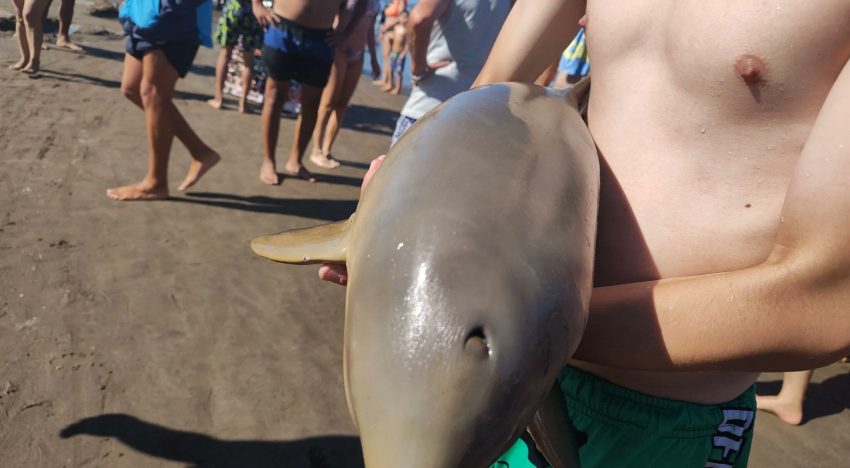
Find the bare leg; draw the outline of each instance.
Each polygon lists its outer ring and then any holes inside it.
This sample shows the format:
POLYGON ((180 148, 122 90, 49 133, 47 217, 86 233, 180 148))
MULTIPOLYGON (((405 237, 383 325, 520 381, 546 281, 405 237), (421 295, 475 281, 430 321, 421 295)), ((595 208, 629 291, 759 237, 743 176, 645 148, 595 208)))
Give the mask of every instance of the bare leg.
POLYGON ((371 67, 371 74, 373 82, 379 79, 381 75, 380 65, 378 62, 376 55, 375 27, 374 29, 376 17, 373 15, 368 18, 369 24, 367 37, 366 40, 366 45, 370 55, 371 67))
POLYGON ((390 92, 395 95, 397 95, 400 93, 402 85, 402 71, 398 71, 396 74, 396 82, 394 86, 390 92))
POLYGON ((302 84, 301 89, 301 111, 295 125, 295 133, 290 150, 289 158, 285 167, 285 172, 311 182, 316 180, 314 176, 302 166, 302 162, 303 156, 309 143, 310 138, 315 126, 323 88, 302 84))
POLYGON ((393 89, 394 84, 393 81, 393 71, 391 66, 386 66, 384 72, 384 81, 385 79, 384 86, 380 89, 383 91, 388 92, 393 89))
POLYGON ((384 33, 381 38, 383 61, 383 71, 384 71, 382 79, 375 83, 386 86, 388 79, 387 71, 389 70, 390 59, 389 59, 392 48, 392 38, 390 33, 384 33))
POLYGON ((289 83, 284 81, 278 82, 269 77, 266 82, 264 101, 261 118, 261 123, 263 142, 263 160, 261 166, 259 179, 264 183, 275 185, 280 182, 276 170, 275 152, 278 138, 282 106, 288 97, 289 89, 289 83))
POLYGON ((347 73, 347 57, 339 49, 334 58, 334 62, 330 74, 329 80, 322 93, 320 104, 318 109, 317 120, 313 134, 313 146, 310 158, 311 162, 320 167, 331 169, 339 166, 339 163, 330 159, 328 154, 323 152, 323 139, 325 135, 325 129, 341 92, 341 88, 347 73))
POLYGON ((107 196, 117 200, 149 200, 168 198, 167 167, 172 141, 178 128, 185 126, 182 130, 193 158, 189 173, 180 187, 181 191, 195 183, 202 175, 219 161, 220 157, 202 142, 183 119, 172 100, 178 74, 168 62, 162 51, 156 50, 146 54, 141 62, 126 54, 122 89, 127 97, 134 101, 132 88, 137 81, 141 103, 146 115, 146 125, 149 144, 149 159, 148 172, 141 182, 130 185, 107 190, 107 196))
POLYGON ((73 16, 75 0, 61 0, 61 4, 59 14, 59 31, 56 42, 57 47, 68 49, 74 51, 82 51, 82 48, 71 41, 69 31, 73 16))
POLYGON ((43 39, 43 28, 42 21, 44 10, 47 4, 47 0, 24 0, 24 10, 23 8, 24 23, 26 27, 26 38, 29 48, 29 63, 20 71, 33 74, 39 71, 40 65, 40 56, 43 39))
POLYGON ((29 62, 29 48, 24 20, 24 0, 12 0, 15 10, 16 30, 15 35, 17 38, 20 55, 19 61, 9 66, 10 69, 16 70, 20 70, 26 66, 29 62))
POLYGON ((803 402, 808 385, 811 379, 813 371, 790 372, 785 372, 782 387, 778 395, 774 396, 757 396, 757 406, 759 410, 763 410, 774 414, 783 421, 789 424, 798 425, 802 422, 803 416, 803 402))
POLYGON ((339 163, 332 159, 331 148, 337 136, 343 121, 345 113, 359 81, 359 76, 363 67, 363 57, 358 62, 349 65, 341 88, 341 92, 335 104, 333 111, 327 125, 323 143, 323 153, 332 161, 338 165, 339 163))
POLYGON ((242 77, 242 87, 243 93, 240 99, 239 106, 239 112, 244 114, 248 112, 247 101, 251 82, 253 78, 253 72, 254 58, 253 51, 247 51, 243 50, 242 53, 243 65, 244 63, 241 79, 242 77))
MULTIPOLYGON (((211 148, 205 144, 191 128, 181 114, 177 111, 174 131, 176 136, 187 149, 194 160, 186 177, 179 190, 184 190, 196 182, 200 176, 220 160, 220 156, 211 148)), ((141 94, 142 73, 143 67, 142 62, 129 54, 125 54, 124 67, 121 86, 122 94, 129 100, 144 111, 144 107, 141 94)))
POLYGON ((214 98, 207 101, 208 104, 215 109, 221 109, 223 101, 223 90, 227 65, 232 53, 232 46, 228 46, 220 49, 215 68, 215 83, 214 98))

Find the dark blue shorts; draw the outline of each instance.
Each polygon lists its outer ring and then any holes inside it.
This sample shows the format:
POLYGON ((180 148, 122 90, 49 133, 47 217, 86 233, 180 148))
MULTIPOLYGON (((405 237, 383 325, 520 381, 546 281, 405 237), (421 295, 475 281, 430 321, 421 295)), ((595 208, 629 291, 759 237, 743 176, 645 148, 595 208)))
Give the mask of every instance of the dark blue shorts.
POLYGON ((306 28, 294 22, 278 17, 279 21, 278 25, 267 29, 264 38, 263 58, 268 67, 269 76, 276 81, 286 81, 293 80, 305 85, 322 88, 327 84, 333 62, 334 49, 324 41, 333 30, 327 29, 318 29, 306 28))
POLYGON ((153 32, 139 28, 128 18, 122 18, 121 22, 125 32, 125 51, 140 61, 146 53, 156 50, 162 50, 167 60, 182 78, 186 76, 194 60, 200 44, 196 33, 186 34, 170 39, 158 40, 153 32))

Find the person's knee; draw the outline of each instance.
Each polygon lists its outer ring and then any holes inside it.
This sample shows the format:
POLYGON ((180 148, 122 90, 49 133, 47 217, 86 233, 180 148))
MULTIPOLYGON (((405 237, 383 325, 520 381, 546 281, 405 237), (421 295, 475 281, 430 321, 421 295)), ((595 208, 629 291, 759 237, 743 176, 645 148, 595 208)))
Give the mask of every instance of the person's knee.
POLYGON ((39 11, 34 10, 32 5, 24 7, 23 14, 23 20, 27 27, 27 28, 31 28, 35 26, 40 26, 41 24, 42 16, 39 11))
POLYGON ((266 86, 264 99, 269 101, 270 104, 275 105, 282 105, 285 100, 284 92, 288 88, 280 85, 270 80, 268 81, 266 86))
POLYGON ((140 89, 138 85, 133 85, 122 83, 121 86, 121 92, 124 97, 129 100, 135 103, 141 101, 140 89))
POLYGON ((146 109, 153 107, 161 107, 164 103, 170 99, 170 96, 162 91, 159 87, 152 82, 142 81, 139 91, 142 103, 146 109))

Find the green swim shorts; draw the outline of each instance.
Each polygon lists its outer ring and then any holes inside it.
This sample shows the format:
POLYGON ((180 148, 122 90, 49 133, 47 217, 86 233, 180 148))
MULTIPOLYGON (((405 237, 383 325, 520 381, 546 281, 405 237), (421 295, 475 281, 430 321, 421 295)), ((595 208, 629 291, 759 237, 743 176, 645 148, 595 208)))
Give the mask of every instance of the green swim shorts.
MULTIPOLYGON (((566 399, 569 414, 577 430, 577 440, 581 468, 639 467, 672 467, 695 468, 746 467, 752 441, 755 416, 755 390, 754 386, 732 401, 714 405, 706 405, 654 397, 621 387, 577 368, 568 366, 562 372, 558 380, 566 399)), ((519 439, 491 468, 540 468, 550 466, 545 463, 528 436, 519 439)))

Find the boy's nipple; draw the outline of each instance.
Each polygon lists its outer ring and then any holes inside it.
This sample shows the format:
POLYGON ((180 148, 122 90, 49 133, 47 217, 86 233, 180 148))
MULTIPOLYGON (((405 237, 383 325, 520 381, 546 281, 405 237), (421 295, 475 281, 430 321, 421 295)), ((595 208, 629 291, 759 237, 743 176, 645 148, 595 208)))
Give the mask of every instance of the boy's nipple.
POLYGON ((747 85, 765 85, 767 77, 767 66, 764 60, 759 56, 752 54, 743 54, 736 60, 735 68, 737 75, 740 76, 747 85))

